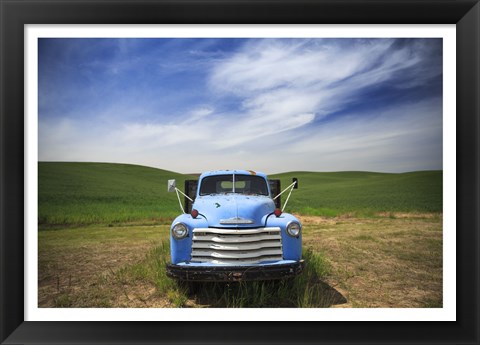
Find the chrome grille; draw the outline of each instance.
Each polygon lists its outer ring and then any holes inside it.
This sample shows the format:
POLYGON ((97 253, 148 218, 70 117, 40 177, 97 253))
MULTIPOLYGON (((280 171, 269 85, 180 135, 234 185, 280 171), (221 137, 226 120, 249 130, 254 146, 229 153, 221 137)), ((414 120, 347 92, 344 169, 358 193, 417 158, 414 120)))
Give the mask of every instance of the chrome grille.
POLYGON ((277 261, 283 259, 282 251, 281 230, 279 227, 266 227, 268 228, 246 229, 199 228, 193 229, 192 258, 191 262, 206 262, 218 264, 238 264, 257 263, 265 261, 277 261))

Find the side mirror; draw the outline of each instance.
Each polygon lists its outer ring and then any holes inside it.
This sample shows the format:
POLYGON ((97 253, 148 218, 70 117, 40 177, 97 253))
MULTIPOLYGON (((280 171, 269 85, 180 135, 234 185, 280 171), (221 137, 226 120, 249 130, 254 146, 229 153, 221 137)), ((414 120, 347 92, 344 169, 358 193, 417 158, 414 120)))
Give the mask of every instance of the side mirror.
POLYGON ((170 180, 168 180, 167 188, 168 192, 175 192, 176 186, 176 180, 174 179, 170 180))
POLYGON ((292 177, 292 183, 295 182, 293 189, 298 189, 298 179, 294 177, 293 179, 292 177))

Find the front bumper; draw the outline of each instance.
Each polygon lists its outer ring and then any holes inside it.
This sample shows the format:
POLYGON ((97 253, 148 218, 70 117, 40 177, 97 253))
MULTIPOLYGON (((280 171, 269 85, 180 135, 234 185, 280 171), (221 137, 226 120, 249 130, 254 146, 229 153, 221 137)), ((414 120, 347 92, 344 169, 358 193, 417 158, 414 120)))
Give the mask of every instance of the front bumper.
POLYGON ((304 260, 284 264, 240 266, 217 265, 202 266, 166 264, 166 270, 167 276, 176 279, 186 281, 211 282, 257 281, 260 280, 272 280, 293 277, 301 273, 304 267, 304 260))

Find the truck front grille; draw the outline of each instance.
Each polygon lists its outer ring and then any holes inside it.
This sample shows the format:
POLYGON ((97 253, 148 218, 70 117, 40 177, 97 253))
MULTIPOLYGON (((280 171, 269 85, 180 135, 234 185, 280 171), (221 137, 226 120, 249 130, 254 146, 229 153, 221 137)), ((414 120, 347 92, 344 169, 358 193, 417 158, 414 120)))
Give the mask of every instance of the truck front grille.
POLYGON ((191 262, 206 262, 218 264, 247 264, 258 263, 266 261, 277 261, 283 259, 282 251, 281 232, 280 227, 265 227, 267 228, 246 229, 198 228, 193 229, 192 257, 191 262))

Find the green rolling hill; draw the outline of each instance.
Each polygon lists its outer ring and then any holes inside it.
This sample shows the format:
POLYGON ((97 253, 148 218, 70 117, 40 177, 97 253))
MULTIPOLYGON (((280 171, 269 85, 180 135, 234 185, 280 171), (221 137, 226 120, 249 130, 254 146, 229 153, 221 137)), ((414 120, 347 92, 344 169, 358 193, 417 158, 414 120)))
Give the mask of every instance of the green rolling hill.
MULTIPOLYGON (((181 212, 175 193, 167 193, 167 179, 177 179, 177 186, 183 190, 184 180, 193 177, 165 170, 128 164, 42 162, 38 163, 38 200, 39 212, 38 221, 41 228, 53 225, 90 224, 110 224, 126 222, 159 223, 169 222, 181 212)), ((360 216, 369 216, 381 212, 442 212, 442 171, 422 171, 399 174, 392 174, 365 172, 335 172, 329 173, 307 172, 294 172, 275 175, 270 177, 282 179, 282 188, 291 183, 291 177, 298 177, 300 188, 294 191, 285 211, 309 215, 318 215, 333 216, 348 213, 360 216)))
POLYGON ((176 193, 167 193, 167 179, 176 179, 178 187, 183 190, 184 180, 192 177, 173 172, 142 166, 124 164, 92 163, 39 162, 38 167, 38 199, 39 213, 38 220, 40 225, 110 223, 145 221, 160 222, 168 222, 180 213, 176 193))
POLYGON ((314 172, 294 172, 272 175, 271 178, 279 178, 282 182, 282 186, 288 186, 295 176, 299 181, 299 188, 293 192, 286 209, 310 215, 325 215, 335 216, 340 214, 351 213, 358 215, 369 215, 382 212, 411 212, 442 213, 443 186, 443 171, 423 171, 393 174, 389 173, 357 172, 330 172, 326 173, 314 172))

